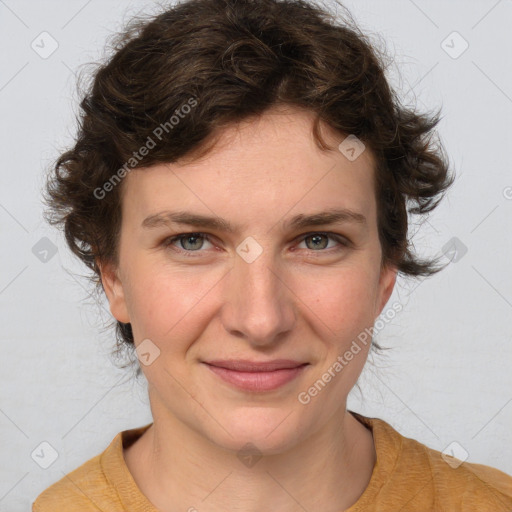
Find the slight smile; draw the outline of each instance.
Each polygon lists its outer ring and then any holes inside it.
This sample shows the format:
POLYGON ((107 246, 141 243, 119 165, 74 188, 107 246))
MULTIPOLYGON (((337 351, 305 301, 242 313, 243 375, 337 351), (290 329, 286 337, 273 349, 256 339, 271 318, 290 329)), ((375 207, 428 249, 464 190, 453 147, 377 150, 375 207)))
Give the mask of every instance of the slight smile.
POLYGON ((204 362, 205 365, 215 374, 226 382, 231 384, 242 390, 257 392, 272 391, 282 386, 296 378, 304 369, 310 363, 304 363, 297 361, 280 359, 282 360, 265 361, 233 360, 220 360, 204 362))

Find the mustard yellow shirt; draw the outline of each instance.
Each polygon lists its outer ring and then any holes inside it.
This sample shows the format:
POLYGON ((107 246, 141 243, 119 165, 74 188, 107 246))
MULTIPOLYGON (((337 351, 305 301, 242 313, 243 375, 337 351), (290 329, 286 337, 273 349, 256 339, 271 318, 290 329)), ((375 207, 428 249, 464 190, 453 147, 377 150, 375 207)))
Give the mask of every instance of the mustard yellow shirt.
MULTIPOLYGON (((457 467, 455 463, 448 464, 438 452, 415 440, 403 436, 382 419, 365 417, 356 413, 351 413, 372 431, 377 458, 368 486, 355 504, 343 512, 512 512, 512 477, 497 469, 484 465, 464 462, 457 467)), ((105 451, 86 462, 41 493, 33 504, 32 512, 159 512, 138 488, 124 461, 123 447, 130 446, 150 425, 123 431, 117 434, 105 451)))

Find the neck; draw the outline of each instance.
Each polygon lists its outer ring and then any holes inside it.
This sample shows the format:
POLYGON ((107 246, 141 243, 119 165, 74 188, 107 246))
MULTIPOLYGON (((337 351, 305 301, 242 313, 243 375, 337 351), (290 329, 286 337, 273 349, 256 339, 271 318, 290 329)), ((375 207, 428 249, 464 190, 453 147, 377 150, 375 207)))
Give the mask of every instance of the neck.
POLYGON ((369 483, 376 459, 372 434, 343 407, 335 413, 327 424, 304 441, 281 452, 272 454, 250 453, 244 458, 241 453, 221 447, 169 414, 152 401, 153 424, 138 441, 125 450, 125 459, 128 467, 141 491, 162 512, 181 510, 235 511, 254 512, 275 509, 286 512, 322 509, 326 512, 341 512, 356 502, 369 483))

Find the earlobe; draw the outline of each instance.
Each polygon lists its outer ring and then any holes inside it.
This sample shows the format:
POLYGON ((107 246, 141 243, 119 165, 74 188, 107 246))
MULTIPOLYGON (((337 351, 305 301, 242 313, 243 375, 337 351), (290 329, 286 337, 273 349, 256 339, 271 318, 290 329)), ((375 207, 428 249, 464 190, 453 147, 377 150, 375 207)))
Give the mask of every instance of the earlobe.
POLYGON ((108 264, 98 264, 101 274, 101 281, 110 306, 110 310, 113 316, 119 321, 125 323, 130 323, 130 321, 127 309, 123 286, 123 284, 118 275, 118 271, 108 264))

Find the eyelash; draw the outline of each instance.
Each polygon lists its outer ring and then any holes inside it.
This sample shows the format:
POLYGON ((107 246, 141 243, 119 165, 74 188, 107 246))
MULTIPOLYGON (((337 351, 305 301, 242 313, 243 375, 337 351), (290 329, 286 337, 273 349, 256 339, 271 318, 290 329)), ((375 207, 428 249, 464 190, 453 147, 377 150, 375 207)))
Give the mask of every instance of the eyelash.
MULTIPOLYGON (((338 242, 342 246, 337 248, 324 249, 316 251, 308 249, 306 249, 312 252, 325 253, 337 252, 350 246, 350 241, 344 237, 335 233, 329 232, 311 232, 302 235, 299 241, 299 244, 306 239, 315 235, 322 235, 338 242)), ((161 244, 166 248, 171 247, 174 242, 184 239, 187 237, 196 236, 201 237, 212 243, 212 241, 208 234, 199 232, 190 232, 188 233, 182 233, 165 239, 161 244)), ((204 251, 198 250, 194 251, 186 250, 175 246, 171 249, 188 257, 197 257, 192 253, 200 253, 204 251)))

